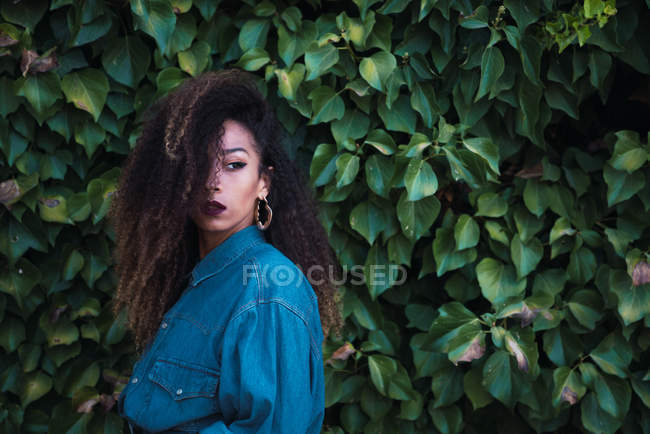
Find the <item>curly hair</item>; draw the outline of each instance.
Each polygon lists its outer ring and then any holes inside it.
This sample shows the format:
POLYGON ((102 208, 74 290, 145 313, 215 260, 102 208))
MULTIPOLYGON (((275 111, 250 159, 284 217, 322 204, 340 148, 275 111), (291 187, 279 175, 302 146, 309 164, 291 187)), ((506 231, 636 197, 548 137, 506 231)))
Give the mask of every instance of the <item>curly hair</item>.
POLYGON ((340 275, 341 269, 318 217, 317 204, 302 174, 288 157, 281 144, 282 130, 271 108, 258 89, 252 75, 236 69, 208 72, 184 82, 175 90, 156 102, 147 110, 142 130, 135 147, 125 160, 108 216, 115 233, 114 262, 119 279, 112 307, 115 316, 127 308, 127 326, 133 332, 137 351, 143 350, 154 336, 165 312, 179 299, 198 260, 198 231, 190 215, 192 205, 203 198, 205 181, 210 171, 208 153, 216 151, 219 161, 223 154, 220 141, 225 120, 237 120, 252 133, 260 156, 260 172, 266 170, 266 166, 273 166, 272 181, 267 200, 273 209, 273 222, 264 233, 267 240, 303 270, 310 269, 314 281, 323 283, 312 285, 318 299, 321 324, 325 337, 333 330, 340 334, 342 322, 336 301, 337 290, 326 277, 324 269, 340 275))

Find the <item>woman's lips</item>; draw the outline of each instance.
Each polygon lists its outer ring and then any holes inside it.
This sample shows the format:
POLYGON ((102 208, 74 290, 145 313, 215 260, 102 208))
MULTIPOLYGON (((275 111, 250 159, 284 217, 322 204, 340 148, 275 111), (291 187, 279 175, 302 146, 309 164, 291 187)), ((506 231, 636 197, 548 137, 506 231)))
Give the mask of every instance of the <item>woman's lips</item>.
POLYGON ((207 215, 214 216, 218 215, 223 212, 226 208, 224 205, 217 201, 206 201, 201 208, 203 213, 207 215))

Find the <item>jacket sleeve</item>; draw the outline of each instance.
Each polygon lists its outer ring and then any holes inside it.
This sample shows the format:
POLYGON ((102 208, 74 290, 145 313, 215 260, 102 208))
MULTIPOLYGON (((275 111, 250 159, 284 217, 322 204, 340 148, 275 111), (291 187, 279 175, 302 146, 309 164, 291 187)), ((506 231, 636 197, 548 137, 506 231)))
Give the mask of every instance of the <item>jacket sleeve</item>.
POLYGON ((224 419, 203 429, 200 434, 233 433, 319 433, 324 415, 324 391, 323 366, 320 347, 316 345, 307 325, 301 316, 280 302, 255 304, 232 319, 225 330, 221 358, 221 378, 217 395, 224 419))

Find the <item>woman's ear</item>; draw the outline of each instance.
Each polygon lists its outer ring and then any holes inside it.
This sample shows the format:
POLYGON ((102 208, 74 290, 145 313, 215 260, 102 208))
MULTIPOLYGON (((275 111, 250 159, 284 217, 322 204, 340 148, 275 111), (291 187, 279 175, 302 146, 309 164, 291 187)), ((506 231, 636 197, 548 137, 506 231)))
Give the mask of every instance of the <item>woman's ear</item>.
POLYGON ((274 172, 274 167, 272 166, 267 166, 268 172, 263 170, 262 175, 262 180, 263 184, 262 189, 263 192, 265 197, 269 194, 271 186, 272 180, 272 175, 274 172))

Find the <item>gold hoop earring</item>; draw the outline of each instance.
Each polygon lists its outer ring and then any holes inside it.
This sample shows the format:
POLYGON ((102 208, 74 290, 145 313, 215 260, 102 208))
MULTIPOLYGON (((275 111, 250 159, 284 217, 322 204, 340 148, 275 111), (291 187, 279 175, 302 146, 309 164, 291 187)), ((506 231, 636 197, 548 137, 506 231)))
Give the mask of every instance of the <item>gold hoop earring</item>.
POLYGON ((272 217, 272 210, 266 199, 262 198, 263 199, 258 199, 258 202, 255 208, 255 219, 257 226, 260 230, 265 230, 269 227, 272 217), (260 220, 259 211, 259 206, 261 202, 265 202, 264 203, 266 214, 266 220, 263 224, 260 220))

